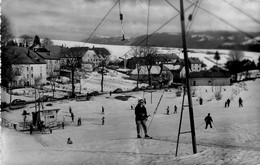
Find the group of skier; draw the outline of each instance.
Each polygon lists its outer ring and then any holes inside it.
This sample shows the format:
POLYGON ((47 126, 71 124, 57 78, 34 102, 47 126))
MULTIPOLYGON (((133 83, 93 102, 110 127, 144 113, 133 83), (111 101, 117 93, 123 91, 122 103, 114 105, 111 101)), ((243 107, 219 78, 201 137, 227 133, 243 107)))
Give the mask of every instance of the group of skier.
MULTIPOLYGON (((240 96, 238 100, 239 106, 239 107, 243 107, 243 101, 240 96)), ((228 100, 225 102, 225 108, 230 106, 230 99, 226 99, 228 100)))

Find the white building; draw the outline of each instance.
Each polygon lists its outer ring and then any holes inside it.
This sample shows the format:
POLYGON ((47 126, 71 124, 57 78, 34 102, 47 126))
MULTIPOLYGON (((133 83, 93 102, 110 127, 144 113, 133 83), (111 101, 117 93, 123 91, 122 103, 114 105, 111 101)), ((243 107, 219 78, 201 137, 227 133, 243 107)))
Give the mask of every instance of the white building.
POLYGON ((23 47, 18 47, 16 46, 9 49, 8 52, 12 60, 12 66, 14 73, 15 76, 13 84, 14 87, 25 86, 25 85, 30 86, 34 86, 35 84, 35 80, 39 80, 40 85, 41 84, 45 84, 46 82, 46 62, 34 52, 31 50, 27 48, 23 47))

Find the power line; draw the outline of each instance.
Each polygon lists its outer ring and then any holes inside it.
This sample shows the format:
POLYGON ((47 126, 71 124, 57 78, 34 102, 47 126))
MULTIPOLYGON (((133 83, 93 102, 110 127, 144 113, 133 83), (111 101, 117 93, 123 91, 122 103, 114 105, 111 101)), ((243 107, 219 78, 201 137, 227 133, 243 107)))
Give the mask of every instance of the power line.
MULTIPOLYGON (((242 33, 248 37, 252 39, 253 39, 255 38, 251 35, 247 33, 242 30, 231 24, 227 21, 220 17, 205 9, 200 6, 197 7, 199 8, 205 12, 216 18, 230 26, 242 33)), ((191 0, 186 0, 187 2, 191 3, 193 3, 189 1, 191 0)))
POLYGON ((148 0, 148 11, 147 24, 147 29, 146 42, 146 48, 148 44, 149 27, 149 23, 150 11, 150 6, 151 0, 148 0))
MULTIPOLYGON (((158 32, 159 30, 165 26, 179 15, 179 13, 177 14, 167 21, 152 33, 147 37, 140 41, 138 44, 132 46, 138 46, 142 44, 146 39, 151 37, 154 33, 158 32)), ((134 49, 135 48, 131 48, 130 50, 125 53, 120 57, 122 57, 126 55, 134 49)), ((185 7, 185 12, 187 10, 195 4, 192 4, 186 8, 185 7)))
POLYGON ((241 9, 233 5, 229 2, 228 2, 225 0, 223 1, 229 5, 242 13, 247 16, 255 22, 259 24, 260 24, 260 21, 252 17, 252 16, 245 12, 241 9))

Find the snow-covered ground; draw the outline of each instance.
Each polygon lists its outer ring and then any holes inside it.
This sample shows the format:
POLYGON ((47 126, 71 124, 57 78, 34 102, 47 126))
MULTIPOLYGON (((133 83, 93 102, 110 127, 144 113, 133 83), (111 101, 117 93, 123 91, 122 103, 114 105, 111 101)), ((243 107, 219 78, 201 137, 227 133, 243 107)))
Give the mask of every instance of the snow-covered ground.
MULTIPOLYGON (((130 46, 107 45, 103 44, 96 44, 88 43, 73 41, 53 40, 54 44, 57 45, 63 45, 68 47, 83 46, 94 47, 92 46, 98 47, 102 47, 106 48, 110 51, 111 55, 111 59, 117 59, 120 57, 126 58, 130 58, 132 57, 131 53, 132 47, 130 46), (125 56, 127 53, 127 57, 125 56)), ((218 51, 220 55, 220 59, 218 62, 219 65, 222 66, 226 63, 229 52, 229 50, 213 49, 191 49, 192 51, 188 53, 189 58, 190 57, 197 57, 207 65, 207 70, 215 65, 216 65, 216 61, 214 59, 214 53, 218 51), (207 52, 209 52, 213 53, 213 54, 207 54, 207 52)), ((184 58, 182 52, 181 54, 182 50, 179 48, 175 48, 157 47, 158 51, 161 53, 173 53, 177 54, 180 58, 184 58)), ((253 60, 257 65, 260 54, 260 53, 256 52, 252 52, 244 51, 245 57, 245 59, 253 60)))
MULTIPOLYGON (((198 154, 192 154, 191 138, 190 134, 181 134, 178 156, 175 158, 175 152, 182 97, 176 97, 176 90, 166 91, 159 90, 152 93, 144 92, 140 92, 120 94, 107 94, 96 97, 89 101, 84 101, 80 102, 67 100, 54 102, 52 108, 60 108, 59 114, 59 120, 65 119, 65 129, 55 129, 52 134, 41 134, 37 132, 30 136, 28 132, 19 132, 2 127, 1 154, 1 164, 6 165, 26 165, 30 164, 39 165, 51 164, 56 165, 72 164, 75 165, 94 165, 119 164, 117 165, 150 164, 166 165, 175 164, 232 164, 255 165, 260 164, 260 106, 259 102, 260 98, 260 79, 231 86, 217 87, 192 87, 192 91, 196 91, 193 100, 194 117, 196 130, 196 135, 198 154), (147 101, 146 107, 149 114, 153 115, 162 93, 163 97, 156 113, 153 118, 149 117, 148 124, 150 126, 148 132, 154 139, 144 140, 136 139, 136 131, 134 111, 130 109, 130 105, 136 105, 137 99, 145 97, 147 101), (77 116, 82 118, 82 125, 77 127, 77 122, 72 123, 68 115, 68 107, 71 106, 77 120, 77 116), (214 122, 212 129, 205 130, 204 118, 210 112, 214 122), (105 125, 101 126, 101 108, 103 105, 105 109, 105 125), (124 95, 131 96, 128 101, 121 101, 114 98, 119 95, 124 95), (214 93, 221 90, 222 97, 218 102, 214 97, 214 93), (244 107, 238 109, 238 99, 240 96, 244 101, 244 107), (232 100, 229 108, 224 108, 224 103, 228 97, 232 100), (173 115, 173 108, 176 104, 178 108, 178 113, 173 115), (199 96, 203 98, 203 105, 199 105, 198 100, 199 96), (166 115, 166 107, 170 105, 170 115, 166 115), (68 138, 72 138, 73 144, 69 145, 66 142, 68 138)), ((21 113, 25 109, 2 112, 1 116, 13 122, 19 122, 23 121, 21 113)), ((189 131, 189 121, 188 110, 184 109, 182 131, 189 131)), ((35 110, 28 105, 26 109, 29 113, 35 110)))

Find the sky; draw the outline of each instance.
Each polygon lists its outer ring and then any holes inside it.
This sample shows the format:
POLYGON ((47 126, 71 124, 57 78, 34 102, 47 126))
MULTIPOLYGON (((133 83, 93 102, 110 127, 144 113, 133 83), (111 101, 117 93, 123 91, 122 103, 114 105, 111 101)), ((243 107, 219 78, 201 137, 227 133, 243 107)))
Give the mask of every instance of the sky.
MULTIPOLYGON (((148 7, 149 0, 61 0, 2 0, 1 5, 2 9, 1 13, 6 15, 10 22, 13 34, 17 37, 27 34, 32 36, 37 35, 41 38, 47 37, 51 39, 82 41, 86 40, 105 16, 107 14, 107 16, 97 29, 93 35, 104 36, 122 36, 119 14, 120 8, 123 15, 123 28, 126 37, 135 37, 141 35, 146 35, 148 29, 148 34, 151 34, 173 17, 179 13, 174 7, 179 10, 179 0, 150 0, 150 8, 148 7), (148 8, 149 12, 149 24, 148 21, 148 8), (121 8, 118 7, 120 3, 121 8), (110 9, 112 9, 109 14, 110 9)), ((225 20, 242 31, 251 32, 260 31, 260 0, 202 0, 200 7, 205 9, 225 20), (244 11, 248 16, 230 6, 229 3, 244 11), (252 17, 258 21, 253 20, 249 17, 252 17)), ((211 31, 226 30, 236 31, 233 27, 219 20, 202 10, 198 9, 198 12, 193 17, 193 22, 191 30, 196 31, 213 30, 211 31)), ((178 33, 181 32, 179 15, 166 25, 161 28, 158 32, 178 33)), ((193 6, 185 12, 186 25, 189 23, 187 18, 192 12, 195 6, 193 6)), ((185 8, 189 6, 191 2, 196 2, 196 0, 183 0, 185 8)))

